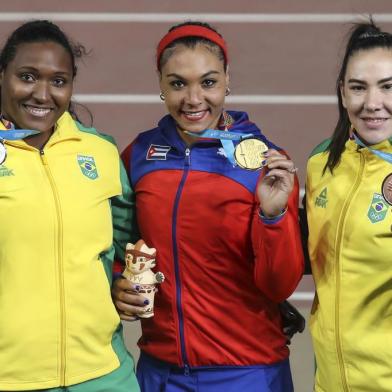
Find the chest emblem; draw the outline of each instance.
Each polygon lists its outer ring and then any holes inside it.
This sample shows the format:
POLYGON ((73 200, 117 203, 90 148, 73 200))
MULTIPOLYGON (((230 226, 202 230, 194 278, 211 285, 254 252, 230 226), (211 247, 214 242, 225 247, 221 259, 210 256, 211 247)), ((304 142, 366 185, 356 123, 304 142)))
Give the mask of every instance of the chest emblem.
POLYGON ((368 211, 368 216, 369 220, 373 223, 376 223, 381 221, 384 220, 389 209, 388 204, 385 202, 384 198, 381 194, 375 193, 373 196, 373 198, 368 211))
POLYGON ((163 146, 159 145, 151 144, 147 152, 146 159, 147 160, 165 160, 167 159, 167 155, 171 148, 170 146, 163 146))
POLYGON ((0 177, 9 176, 14 176, 13 169, 9 169, 5 166, 4 165, 0 165, 0 177))
POLYGON ((315 204, 316 207, 326 208, 328 202, 327 193, 327 189, 326 187, 320 192, 319 196, 316 197, 315 204))
POLYGON ((221 148, 218 148, 217 153, 217 155, 222 156, 226 158, 227 158, 227 155, 223 147, 219 147, 221 148))
POLYGON ((392 205, 392 174, 391 172, 384 180, 382 186, 382 193, 385 200, 385 201, 391 205, 392 205))
POLYGON ((98 174, 94 158, 90 156, 80 155, 78 155, 77 158, 78 163, 83 175, 92 180, 98 178, 98 174))

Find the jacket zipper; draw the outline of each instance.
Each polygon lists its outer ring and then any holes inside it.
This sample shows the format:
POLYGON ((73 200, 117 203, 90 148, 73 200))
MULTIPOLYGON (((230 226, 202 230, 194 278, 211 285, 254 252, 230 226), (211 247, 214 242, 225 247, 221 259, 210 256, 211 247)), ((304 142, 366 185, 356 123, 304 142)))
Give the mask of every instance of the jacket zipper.
POLYGON ((60 202, 55 182, 51 173, 45 154, 44 149, 39 151, 43 166, 50 184, 54 201, 58 226, 58 276, 58 280, 60 295, 60 367, 59 365, 60 373, 60 386, 65 385, 65 362, 66 364, 65 343, 66 339, 65 334, 65 302, 64 285, 63 262, 62 252, 63 242, 63 228, 61 216, 61 209, 60 202))
POLYGON ((360 166, 354 185, 344 203, 338 225, 336 236, 336 248, 337 254, 335 271, 336 283, 335 310, 335 322, 336 346, 341 379, 344 392, 349 392, 349 390, 345 374, 345 369, 341 344, 340 329, 339 327, 340 323, 339 313, 340 295, 340 258, 343 229, 349 207, 351 203, 352 199, 360 184, 364 168, 364 157, 360 151, 360 166))
POLYGON ((181 351, 181 359, 184 366, 184 374, 189 376, 189 365, 185 346, 184 329, 184 321, 183 317, 181 285, 180 270, 177 245, 177 216, 179 203, 186 179, 188 175, 190 166, 190 149, 186 148, 185 152, 184 167, 184 171, 176 194, 172 217, 172 236, 174 265, 176 285, 176 304, 179 323, 179 331, 181 351))

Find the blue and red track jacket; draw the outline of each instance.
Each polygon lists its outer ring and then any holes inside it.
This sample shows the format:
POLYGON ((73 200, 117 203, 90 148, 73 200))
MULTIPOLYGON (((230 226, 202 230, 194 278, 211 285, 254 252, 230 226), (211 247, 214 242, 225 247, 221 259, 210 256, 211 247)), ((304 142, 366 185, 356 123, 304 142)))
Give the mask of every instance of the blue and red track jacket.
MULTIPOLYGON (((273 364, 287 358, 289 353, 282 330, 278 303, 289 297, 296 287, 303 273, 303 260, 298 223, 298 183, 297 178, 285 216, 276 222, 263 222, 258 214, 259 203, 255 196, 256 186, 263 172, 245 170, 233 166, 225 156, 219 140, 204 139, 188 148, 179 136, 173 118, 168 115, 160 121, 157 128, 141 133, 122 155, 136 196, 137 217, 140 234, 147 244, 157 249, 157 270, 162 271, 166 278, 155 297, 155 317, 142 320, 142 336, 139 342, 141 350, 158 359, 181 366, 199 367, 218 366, 245 366, 273 364)), ((235 120, 229 131, 241 133, 252 133, 272 148, 279 149, 268 141, 243 112, 228 112, 235 120)))

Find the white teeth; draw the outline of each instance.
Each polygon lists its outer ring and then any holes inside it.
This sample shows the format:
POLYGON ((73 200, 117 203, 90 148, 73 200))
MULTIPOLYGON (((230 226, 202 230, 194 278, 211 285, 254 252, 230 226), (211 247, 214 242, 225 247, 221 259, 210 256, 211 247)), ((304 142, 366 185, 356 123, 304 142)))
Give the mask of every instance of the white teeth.
POLYGON ((200 111, 198 112, 184 112, 185 114, 186 115, 190 117, 197 117, 203 114, 204 112, 205 111, 200 111))
POLYGON ((49 113, 51 109, 45 108, 41 108, 29 106, 25 105, 27 106, 25 106, 28 112, 35 116, 39 117, 43 117, 47 115, 49 113))
POLYGON ((384 120, 384 118, 366 118, 365 121, 378 123, 379 122, 383 122, 384 120))

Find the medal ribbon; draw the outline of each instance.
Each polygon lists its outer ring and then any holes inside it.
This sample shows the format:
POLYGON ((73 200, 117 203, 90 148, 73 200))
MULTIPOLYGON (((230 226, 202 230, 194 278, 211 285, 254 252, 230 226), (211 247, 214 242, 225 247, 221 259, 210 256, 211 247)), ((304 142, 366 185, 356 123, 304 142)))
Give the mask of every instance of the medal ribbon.
POLYGON ((392 164, 392 154, 390 153, 385 152, 376 150, 371 148, 363 143, 354 132, 353 135, 355 141, 359 146, 367 148, 367 149, 380 158, 392 164))
POLYGON ((39 133, 39 131, 34 130, 16 129, 12 129, 14 128, 4 131, 5 130, 0 130, 0 165, 3 164, 6 159, 7 155, 6 149, 4 145, 4 140, 17 140, 25 138, 25 137, 39 133))
POLYGON ((5 130, 0 130, 0 140, 19 140, 31 135, 37 134, 40 132, 35 130, 15 129, 11 129, 13 130, 9 130, 3 131, 5 130))
POLYGON ((185 132, 187 134, 195 137, 202 138, 219 139, 225 152, 228 159, 234 167, 237 166, 234 157, 234 146, 233 141, 240 141, 244 139, 249 138, 255 136, 251 133, 247 134, 239 134, 234 132, 217 130, 212 129, 208 129, 200 133, 187 131, 185 132))

